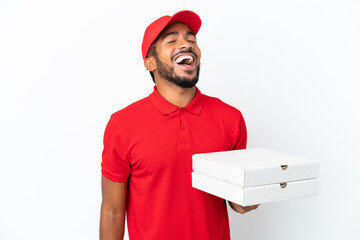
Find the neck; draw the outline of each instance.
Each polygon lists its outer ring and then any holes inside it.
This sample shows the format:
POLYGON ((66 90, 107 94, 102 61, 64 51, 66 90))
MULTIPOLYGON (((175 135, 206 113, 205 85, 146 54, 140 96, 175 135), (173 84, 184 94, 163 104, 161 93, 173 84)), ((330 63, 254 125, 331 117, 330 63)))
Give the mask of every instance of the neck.
POLYGON ((178 86, 173 83, 172 83, 165 80, 163 81, 156 81, 156 88, 160 95, 166 99, 169 102, 179 107, 183 107, 190 103, 195 96, 196 92, 196 88, 195 87, 189 88, 183 88, 178 86))

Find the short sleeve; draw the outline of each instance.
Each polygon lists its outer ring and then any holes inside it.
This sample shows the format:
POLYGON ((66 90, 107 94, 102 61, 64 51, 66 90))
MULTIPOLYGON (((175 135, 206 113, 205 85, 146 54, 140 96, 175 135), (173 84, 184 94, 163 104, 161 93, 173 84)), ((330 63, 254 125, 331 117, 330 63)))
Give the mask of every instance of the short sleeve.
POLYGON ((247 143, 247 131, 245 121, 240 111, 239 114, 237 126, 237 130, 235 134, 236 138, 235 139, 234 149, 232 150, 246 149, 247 143))
POLYGON ((103 176, 112 181, 117 182, 126 182, 131 172, 131 167, 128 158, 126 143, 120 129, 119 124, 114 117, 111 117, 105 129, 103 142, 104 146, 103 150, 102 157, 101 169, 103 176))

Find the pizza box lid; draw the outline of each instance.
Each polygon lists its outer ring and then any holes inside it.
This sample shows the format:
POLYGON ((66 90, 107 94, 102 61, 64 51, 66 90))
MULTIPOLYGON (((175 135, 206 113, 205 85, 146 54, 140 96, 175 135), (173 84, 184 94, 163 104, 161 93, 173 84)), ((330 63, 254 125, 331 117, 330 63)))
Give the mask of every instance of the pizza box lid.
POLYGON ((264 148, 253 148, 251 149, 235 150, 229 151, 195 154, 192 156, 193 164, 193 171, 208 175, 243 187, 249 187, 266 185, 270 184, 304 180, 318 178, 319 172, 319 162, 285 153, 280 152, 264 148))

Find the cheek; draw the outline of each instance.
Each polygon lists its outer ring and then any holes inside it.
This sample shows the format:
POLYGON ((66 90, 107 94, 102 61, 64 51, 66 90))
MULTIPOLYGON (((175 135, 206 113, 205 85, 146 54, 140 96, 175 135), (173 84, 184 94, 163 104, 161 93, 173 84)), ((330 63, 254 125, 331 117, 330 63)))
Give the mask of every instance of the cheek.
POLYGON ((170 61, 172 54, 172 49, 160 46, 159 46, 157 50, 158 57, 162 62, 166 62, 166 63, 170 61))
POLYGON ((201 57, 201 52, 200 48, 197 47, 196 49, 196 53, 198 56, 198 60, 200 63, 201 57))

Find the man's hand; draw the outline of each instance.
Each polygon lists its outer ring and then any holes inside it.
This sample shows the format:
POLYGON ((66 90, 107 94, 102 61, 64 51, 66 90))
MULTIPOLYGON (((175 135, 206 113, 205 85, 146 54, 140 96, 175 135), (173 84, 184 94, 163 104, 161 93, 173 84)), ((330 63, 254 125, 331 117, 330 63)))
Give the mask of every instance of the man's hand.
POLYGON ((243 214, 255 209, 260 205, 258 205, 246 206, 246 207, 239 205, 235 203, 229 201, 229 204, 232 209, 237 212, 241 214, 243 214))

